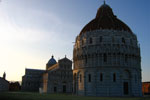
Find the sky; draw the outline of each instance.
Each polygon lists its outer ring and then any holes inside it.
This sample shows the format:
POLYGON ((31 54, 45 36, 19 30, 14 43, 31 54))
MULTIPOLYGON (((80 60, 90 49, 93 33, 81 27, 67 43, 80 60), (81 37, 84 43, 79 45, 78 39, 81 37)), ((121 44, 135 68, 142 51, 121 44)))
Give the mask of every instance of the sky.
MULTIPOLYGON (((46 64, 53 54, 56 60, 63 58, 66 54, 68 58, 72 60, 73 56, 73 43, 76 37, 80 32, 83 27, 96 16, 97 9, 103 4, 103 0, 1 0, 0 5, 0 76, 2 77, 3 73, 6 72, 6 79, 10 81, 21 81, 22 77, 25 73, 25 68, 41 69, 45 69, 46 64)), ((131 29, 137 36, 141 49, 141 55, 142 61, 141 65, 142 69, 142 81, 150 81, 150 52, 149 54, 150 48, 149 41, 150 35, 150 29, 149 31, 150 25, 150 0, 106 0, 106 4, 107 4, 112 8, 115 15, 129 26, 131 29)))

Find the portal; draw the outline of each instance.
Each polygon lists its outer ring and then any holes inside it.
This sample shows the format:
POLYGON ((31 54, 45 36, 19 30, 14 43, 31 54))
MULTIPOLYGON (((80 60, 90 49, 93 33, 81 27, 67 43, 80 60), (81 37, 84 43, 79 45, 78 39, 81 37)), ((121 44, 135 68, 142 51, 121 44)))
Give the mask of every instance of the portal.
POLYGON ((124 95, 128 95, 129 94, 128 83, 129 82, 124 82, 123 85, 124 91, 124 95))

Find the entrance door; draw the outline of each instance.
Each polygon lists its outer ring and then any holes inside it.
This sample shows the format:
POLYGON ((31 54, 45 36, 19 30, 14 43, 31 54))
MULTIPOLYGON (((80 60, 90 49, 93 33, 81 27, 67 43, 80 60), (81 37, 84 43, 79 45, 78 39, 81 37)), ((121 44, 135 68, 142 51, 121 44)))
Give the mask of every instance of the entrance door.
POLYGON ((63 93, 66 93, 66 85, 63 85, 63 93))
POLYGON ((57 88, 58 87, 54 86, 54 92, 57 92, 57 88))
POLYGON ((123 85, 124 91, 124 95, 128 95, 129 93, 129 89, 128 82, 124 82, 123 85))

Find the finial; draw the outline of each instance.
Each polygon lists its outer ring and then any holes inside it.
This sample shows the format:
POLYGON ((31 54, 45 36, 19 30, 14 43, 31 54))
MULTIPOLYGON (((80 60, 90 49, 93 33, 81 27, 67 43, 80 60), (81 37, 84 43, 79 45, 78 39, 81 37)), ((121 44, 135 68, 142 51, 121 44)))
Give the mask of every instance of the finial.
POLYGON ((66 54, 65 57, 66 59, 66 54))
POLYGON ((53 54, 52 57, 53 58, 54 58, 53 54))
POLYGON ((105 0, 104 1, 104 6, 105 4, 105 0))

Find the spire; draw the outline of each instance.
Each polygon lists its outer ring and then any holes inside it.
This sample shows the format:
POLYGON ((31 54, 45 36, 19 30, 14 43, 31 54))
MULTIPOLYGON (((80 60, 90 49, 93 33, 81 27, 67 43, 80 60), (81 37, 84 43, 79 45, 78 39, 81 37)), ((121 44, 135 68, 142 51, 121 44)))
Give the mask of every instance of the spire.
POLYGON ((3 75, 3 79, 7 78, 6 77, 6 73, 4 71, 3 75))
POLYGON ((66 59, 66 54, 65 57, 66 59))

